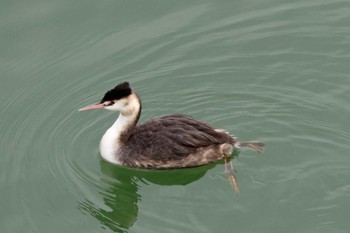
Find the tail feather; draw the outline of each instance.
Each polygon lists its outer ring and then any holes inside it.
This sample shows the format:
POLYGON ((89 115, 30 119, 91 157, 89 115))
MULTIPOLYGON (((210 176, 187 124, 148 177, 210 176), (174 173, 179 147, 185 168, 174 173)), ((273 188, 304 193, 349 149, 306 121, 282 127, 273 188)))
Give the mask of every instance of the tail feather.
POLYGON ((259 141, 250 141, 246 142, 240 142, 238 145, 238 147, 247 147, 253 150, 258 153, 262 153, 264 149, 265 145, 265 144, 259 141))

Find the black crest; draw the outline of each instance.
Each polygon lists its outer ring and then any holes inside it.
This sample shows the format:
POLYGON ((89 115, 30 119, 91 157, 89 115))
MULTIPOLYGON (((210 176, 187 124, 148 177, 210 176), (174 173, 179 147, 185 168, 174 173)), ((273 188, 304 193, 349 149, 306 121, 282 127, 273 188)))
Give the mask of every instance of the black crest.
POLYGON ((112 89, 107 92, 106 93, 101 101, 101 103, 105 102, 106 101, 110 101, 117 100, 121 99, 130 95, 132 91, 130 87, 128 82, 124 82, 119 84, 112 89))

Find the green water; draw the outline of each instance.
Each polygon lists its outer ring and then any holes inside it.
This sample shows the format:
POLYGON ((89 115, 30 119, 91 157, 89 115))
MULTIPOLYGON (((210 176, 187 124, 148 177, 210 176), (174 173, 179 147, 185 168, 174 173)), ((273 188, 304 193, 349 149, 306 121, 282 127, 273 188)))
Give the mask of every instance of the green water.
POLYGON ((0 69, 1 73, 0 158, 0 232, 143 232, 268 232, 346 233, 350 231, 350 117, 350 4, 347 0, 249 1, 183 1, 51 0, 11 1, 3 0, 0 9, 0 69), (80 107, 99 101, 107 90, 127 79, 143 100, 142 120, 169 113, 183 113, 208 122, 218 128, 225 128, 243 140, 261 140, 268 146, 261 157, 248 150, 241 150, 234 163, 241 192, 236 198, 226 178, 222 163, 192 169, 165 171, 149 171, 124 168, 109 164, 100 158, 98 148, 100 138, 116 117, 115 113, 105 111, 77 112, 80 107))

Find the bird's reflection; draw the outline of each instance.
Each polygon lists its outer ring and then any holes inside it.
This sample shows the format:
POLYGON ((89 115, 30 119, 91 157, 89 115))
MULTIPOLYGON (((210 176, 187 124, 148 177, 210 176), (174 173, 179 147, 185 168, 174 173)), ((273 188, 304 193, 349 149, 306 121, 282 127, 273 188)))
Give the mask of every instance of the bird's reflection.
POLYGON ((169 170, 148 170, 134 169, 113 165, 101 159, 100 166, 103 175, 101 179, 104 189, 99 192, 101 196, 102 200, 106 207, 104 208, 98 208, 95 204, 88 200, 79 203, 79 207, 84 213, 88 213, 95 217, 102 225, 103 227, 107 227, 116 232, 126 232, 133 225, 137 218, 138 212, 138 201, 142 198, 138 191, 139 183, 148 183, 160 185, 185 185, 195 181, 204 176, 207 171, 216 166, 216 164, 211 164, 204 166, 194 168, 190 168, 169 170))

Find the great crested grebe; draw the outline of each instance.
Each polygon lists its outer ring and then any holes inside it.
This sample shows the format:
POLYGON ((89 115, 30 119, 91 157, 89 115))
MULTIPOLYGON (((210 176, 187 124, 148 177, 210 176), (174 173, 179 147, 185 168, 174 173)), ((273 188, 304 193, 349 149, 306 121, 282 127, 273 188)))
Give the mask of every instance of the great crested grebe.
MULTIPOLYGON (((224 159, 226 165, 230 164, 230 155, 232 154, 234 147, 248 147, 259 153, 263 150, 264 144, 257 141, 241 142, 224 130, 220 129, 215 129, 206 123, 194 119, 188 116, 176 114, 163 116, 151 119, 141 124, 137 125, 141 112, 142 105, 139 97, 136 92, 131 89, 127 81, 116 86, 107 92, 99 103, 83 107, 79 111, 103 108, 108 110, 120 112, 119 116, 113 125, 106 131, 101 140, 99 149, 101 154, 104 159, 112 163, 130 167, 160 169, 192 167, 203 165, 224 159)), ((232 167, 225 166, 226 170, 231 178, 231 182, 236 183, 232 167)))

